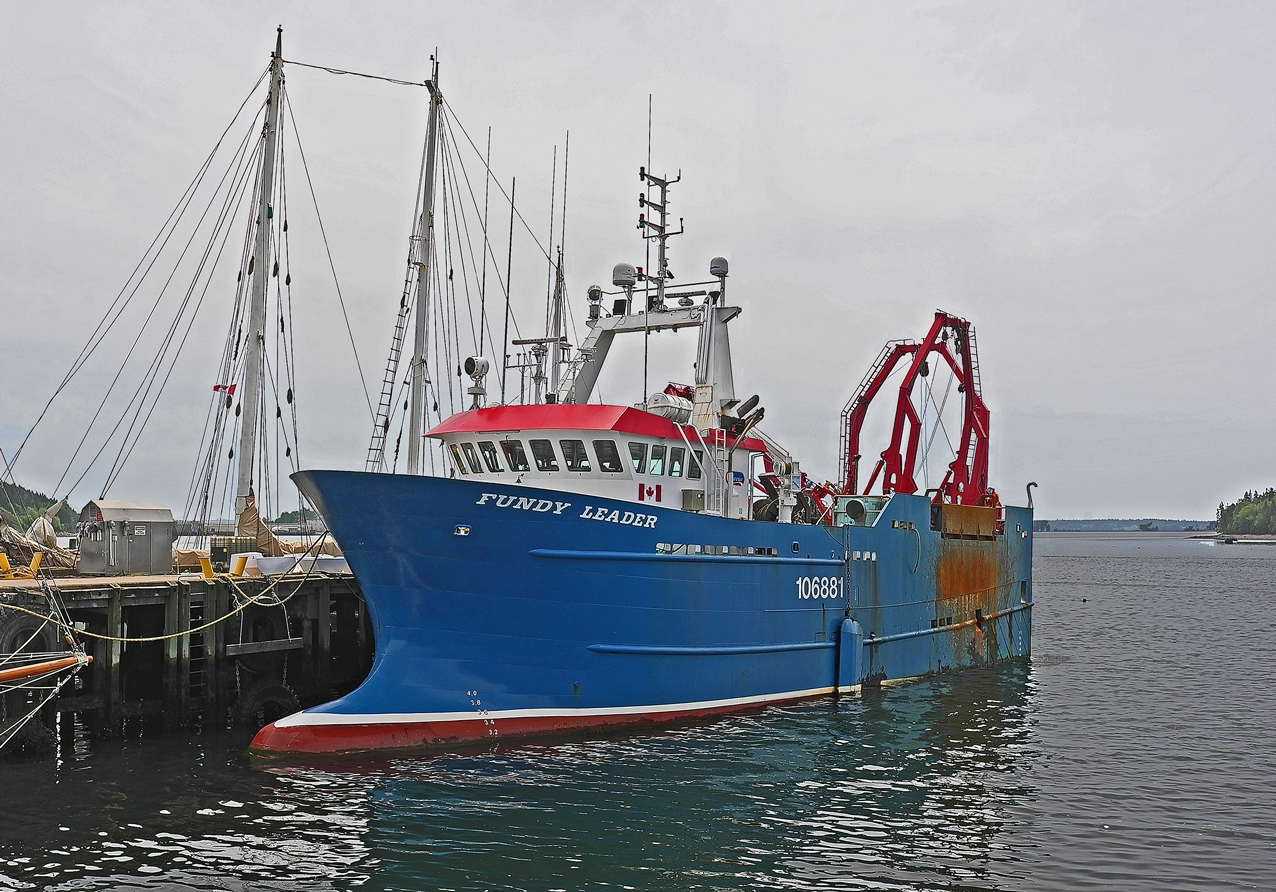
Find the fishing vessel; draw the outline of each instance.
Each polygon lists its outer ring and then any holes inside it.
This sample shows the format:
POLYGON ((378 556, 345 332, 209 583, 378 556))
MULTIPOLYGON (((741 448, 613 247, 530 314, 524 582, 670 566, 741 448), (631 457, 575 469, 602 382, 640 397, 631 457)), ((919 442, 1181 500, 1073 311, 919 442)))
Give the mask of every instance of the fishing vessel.
POLYGON ((744 311, 727 300, 728 262, 713 257, 706 281, 668 289, 671 189, 678 181, 641 168, 639 231, 657 253, 652 271, 621 262, 613 270, 611 291, 588 289, 588 335, 574 350, 565 333, 561 251, 544 337, 515 340, 525 351, 512 362, 508 334, 500 349, 500 400, 486 399, 493 363, 477 354, 464 361, 471 405, 429 428, 431 286, 438 283, 433 195, 435 147, 442 104, 435 63, 421 204, 405 288, 365 471, 305 470, 292 476, 336 537, 363 591, 374 623, 375 662, 364 684, 342 698, 280 719, 260 730, 250 749, 262 755, 443 748, 532 735, 592 732, 661 724, 839 693, 1027 655, 1030 649, 1032 509, 1002 505, 988 481, 989 412, 982 399, 974 327, 960 316, 937 311, 925 339, 888 343, 842 411, 839 480, 819 482, 777 438, 763 431, 761 399, 736 392, 728 328, 744 311), (695 362, 682 379, 654 389, 634 406, 595 403, 596 383, 615 339, 678 330, 695 332, 695 362), (900 385, 890 440, 864 480, 860 451, 869 404, 895 380, 900 385), (387 469, 386 444, 400 379, 407 390, 407 474, 387 469), (932 489, 918 481, 945 412, 957 419, 952 455, 932 489), (521 400, 506 399, 506 372, 517 367, 522 375, 521 400), (397 365, 415 311, 413 352, 406 371, 397 365), (941 371, 949 378, 941 403, 934 382, 941 371))

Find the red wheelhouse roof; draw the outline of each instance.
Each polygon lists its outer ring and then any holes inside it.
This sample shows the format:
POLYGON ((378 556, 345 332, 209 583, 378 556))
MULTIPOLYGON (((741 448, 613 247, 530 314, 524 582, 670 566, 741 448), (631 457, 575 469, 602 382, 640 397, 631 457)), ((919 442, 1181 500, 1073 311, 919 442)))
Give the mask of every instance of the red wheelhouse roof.
POLYGON ((455 414, 428 432, 429 436, 462 432, 491 432, 537 430, 604 430, 658 437, 680 437, 677 426, 667 418, 630 407, 592 404, 536 404, 489 407, 455 414))
MULTIPOLYGON (((632 407, 590 404, 535 404, 490 407, 454 414, 428 432, 427 436, 438 437, 445 434, 550 430, 610 431, 646 436, 682 439, 679 427, 667 418, 632 407)), ((758 439, 746 438, 739 447, 750 451, 765 452, 765 445, 758 439)), ((697 436, 691 432, 690 437, 694 443, 697 436)), ((684 429, 693 430, 688 424, 684 429)))

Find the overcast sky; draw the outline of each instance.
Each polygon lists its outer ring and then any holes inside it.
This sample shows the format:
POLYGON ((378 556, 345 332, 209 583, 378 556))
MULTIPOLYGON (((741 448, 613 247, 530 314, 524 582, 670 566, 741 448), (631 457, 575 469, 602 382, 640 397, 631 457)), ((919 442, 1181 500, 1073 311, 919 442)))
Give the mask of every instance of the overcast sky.
MULTIPOLYGON (((1276 209, 1276 6, 1226 3, 916 4, 733 4, 217 4, 5 4, 0 85, 0 344, 0 447, 11 455, 267 62, 281 23, 285 58, 421 81, 438 46, 442 88, 459 122, 479 141, 492 128, 492 167, 505 183, 517 176, 519 209, 547 243, 551 159, 571 131, 565 255, 574 316, 583 319, 585 290, 619 261, 644 262, 635 228, 638 166, 646 162, 648 93, 653 96, 652 167, 684 176, 672 198, 688 232, 673 243, 671 267, 681 281, 703 278, 713 254, 731 258, 730 296, 745 312, 732 326, 738 391, 760 394, 768 429, 820 477, 836 476, 839 412, 885 340, 923 335, 936 307, 967 317, 977 326, 984 392, 992 412, 992 483, 1014 503, 1035 479, 1038 517, 1213 517, 1218 502, 1276 482, 1271 352, 1276 209)), ((399 297, 426 117, 424 90, 291 67, 287 84, 365 372, 377 389, 399 297)), ((305 466, 361 467, 371 426, 318 235, 297 209, 293 259, 301 449, 305 466)), ((233 267, 208 298, 155 419, 109 496, 183 505, 233 296, 233 267)), ((129 340, 121 331, 55 403, 15 469, 18 483, 49 493, 59 478, 129 340)), ((513 274, 515 312, 525 337, 541 333, 546 267, 520 235, 513 274)), ((601 386, 609 402, 641 398, 640 353, 619 353, 601 386)), ((687 380, 692 335, 658 340, 659 380, 687 380)), ((75 507, 98 494, 105 475, 92 470, 71 496, 75 507)), ((291 208, 303 208, 305 178, 289 166, 291 208)), ((492 230, 503 233, 509 220, 494 202, 492 230)))

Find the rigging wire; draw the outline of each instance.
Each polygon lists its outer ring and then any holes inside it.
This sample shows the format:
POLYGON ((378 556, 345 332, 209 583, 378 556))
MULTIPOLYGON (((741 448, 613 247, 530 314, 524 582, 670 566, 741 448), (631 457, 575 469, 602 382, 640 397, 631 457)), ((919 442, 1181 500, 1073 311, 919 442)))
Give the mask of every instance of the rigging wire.
MULTIPOLYGON (((291 398, 287 399, 292 423, 294 469, 301 466, 296 397, 297 385, 295 365, 295 335, 293 327, 293 318, 290 266, 290 240, 288 234, 288 198, 287 200, 286 178, 281 184, 284 253, 286 274, 284 282, 284 288, 287 294, 286 306, 287 310, 286 353, 288 359, 287 370, 287 385, 291 398)), ((283 305, 279 309, 283 314, 283 305)))
MULTIPOLYGON (((149 364, 132 396, 101 446, 75 483, 68 489, 68 493, 76 488, 96 463, 130 414, 133 419, 126 432, 103 489, 103 494, 112 481, 120 458, 127 446, 146 400, 147 392, 154 381, 171 346, 174 337, 201 277, 207 267, 208 275, 200 301, 206 296, 216 264, 208 268, 208 261, 216 241, 218 233, 229 218, 234 192, 228 192, 214 226, 212 238, 199 261, 193 278, 166 333, 162 338, 159 351, 149 364)), ((109 388, 104 395, 94 419, 100 414, 155 312, 167 289, 191 246, 216 198, 214 194, 188 239, 155 301, 109 388)), ((187 336, 194 321, 193 315, 187 328, 187 336)), ((92 427, 91 423, 85 432, 85 439, 92 427)), ((180 343, 185 344, 185 336, 180 343)), ((71 466, 68 462, 67 473, 71 466)))
MULTIPOLYGON (((513 212, 531 237, 541 252, 548 260, 551 254, 539 241, 534 232, 523 217, 514 206, 512 196, 505 193, 500 183, 493 178, 502 193, 510 204, 513 212)), ((450 116, 455 122, 476 154, 481 155, 476 146, 461 122, 456 116, 455 112, 450 103, 443 99, 443 104, 448 108, 450 116)), ((491 175, 489 170, 487 175, 491 175)))
MULTIPOLYGON (((199 530, 205 528, 215 504, 225 507, 225 500, 229 494, 229 479, 233 468, 233 447, 225 456, 224 474, 222 468, 224 438, 229 434, 236 443, 235 433, 239 425, 229 413, 233 403, 238 414, 240 403, 235 403, 228 391, 224 397, 218 387, 214 387, 209 413, 215 412, 211 439, 201 439, 196 467, 185 511, 187 517, 196 516, 199 530), (201 482, 197 509, 194 500, 195 486, 201 482)), ((232 388, 242 381, 246 357, 240 350, 244 319, 252 280, 251 272, 255 256, 255 220, 250 218, 243 233, 231 322, 223 346, 218 375, 219 385, 232 388)), ((258 175, 253 180, 251 203, 253 207, 259 206, 262 184, 258 175)), ((277 177, 283 179, 282 142, 277 141, 280 164, 275 168, 277 177)))
MULTIPOLYGON (((227 242, 231 230, 228 226, 221 246, 211 268, 203 289, 192 313, 181 340, 172 356, 168 369, 159 388, 151 402, 150 409, 132 439, 132 444, 128 446, 127 453, 123 452, 123 445, 121 449, 121 453, 117 458, 117 463, 113 465, 103 489, 103 494, 115 481, 140 440, 141 436, 151 417, 170 379, 176 363, 189 336, 207 295, 212 281, 212 273, 215 269, 227 242)), ((166 353, 173 333, 170 331, 169 341, 164 345, 166 353)), ((127 444, 129 434, 126 434, 125 443, 127 444)), ((150 378, 153 385, 155 376, 150 378)), ((131 425, 129 433, 133 433, 131 425)), ((184 302, 182 313, 186 305, 184 302)), ((173 327, 176 327, 176 319, 173 327)))
POLYGON ((392 78, 383 76, 334 68, 330 67, 305 63, 293 60, 280 60, 287 65, 292 65, 324 71, 336 75, 346 75, 382 81, 398 85, 418 87, 427 87, 428 81, 418 82, 392 78))
POLYGON ((320 231, 329 263, 346 327, 350 341, 367 406, 371 417, 376 423, 376 413, 372 406, 368 389, 357 351, 353 334, 337 275, 332 255, 318 206, 316 196, 290 101, 287 96, 287 91, 283 90, 283 96, 293 128, 293 137, 297 147, 318 220, 320 231))
MULTIPOLYGON (((458 245, 460 241, 462 225, 465 230, 465 244, 469 247, 471 260, 473 264, 473 242, 468 231, 468 221, 464 216, 464 209, 457 198, 455 170, 451 165, 451 153, 445 151, 443 157, 443 168, 444 172, 443 185, 445 192, 445 214, 447 206, 447 195, 451 194, 452 224, 455 228, 458 245), (451 177, 445 175, 451 169, 451 177)), ((478 341, 469 286, 465 255, 458 247, 456 254, 460 262, 463 284, 466 296, 467 310, 469 315, 472 341, 476 344, 476 354, 482 354, 481 346, 478 341)), ((446 242, 447 236, 448 221, 445 217, 444 222, 446 242)), ((451 281, 453 268, 449 265, 449 281, 451 281)), ((453 254, 448 250, 449 258, 453 254)), ((458 360, 460 355, 458 342, 458 360)))
POLYGON ((56 399, 96 350, 126 308, 172 235, 227 135, 232 129, 264 78, 269 72, 268 66, 262 72, 186 188, 134 269, 95 327, 84 346, 26 434, 11 458, 5 462, 5 473, 11 482, 16 483, 12 473, 13 466, 56 399), (148 267, 121 306, 121 300, 143 265, 148 267), (159 250, 152 255, 157 242, 161 242, 159 250), (151 256, 151 263, 147 264, 147 256, 151 256), (116 316, 107 324, 113 312, 116 316))
MULTIPOLYGON (((459 167, 472 203, 477 213, 477 200, 466 168, 458 150, 454 132, 451 129, 450 115, 442 115, 442 119, 446 125, 446 137, 452 146, 456 167, 459 167)), ((498 261, 489 243, 488 249, 493 261, 495 274, 505 296, 509 298, 509 287, 507 282, 503 280, 496 265, 498 261)), ((515 317, 513 320, 516 336, 521 337, 521 331, 515 317)), ((508 197, 511 202, 512 215, 514 213, 513 196, 513 189, 508 197)), ((489 169, 487 173, 488 178, 495 180, 489 169)), ((511 222, 511 233, 513 227, 511 222)), ((508 280, 508 269, 506 278, 508 280)), ((493 349, 495 345, 493 341, 493 349)))
MULTIPOLYGON (((61 487, 93 428, 109 400, 135 351, 143 338, 147 328, 163 300, 168 288, 199 233, 201 227, 209 212, 215 204, 228 176, 235 172, 232 182, 244 175, 246 171, 250 169, 250 162, 256 157, 256 153, 249 156, 246 152, 258 118, 254 117, 245 136, 231 162, 214 189, 198 220, 195 224, 188 238, 172 268, 169 273, 168 277, 160 288, 145 318, 139 328, 130 346, 105 392, 94 414, 87 425, 79 442, 54 488, 55 493, 61 491, 61 487), (235 171, 237 162, 239 169, 235 171)), ((167 237, 143 277, 137 284, 129 299, 121 309, 121 315, 123 310, 136 294, 146 276, 158 261, 161 254, 168 243, 167 237)), ((227 192, 223 204, 222 212, 218 215, 217 222, 214 227, 214 239, 225 218, 226 208, 226 202, 231 200, 235 192, 234 187, 227 192)), ((109 327, 103 333, 103 338, 110 331, 109 327)), ((190 193, 190 199, 194 199, 194 193, 190 193)), ((184 217, 185 207, 182 213, 184 217)))
MULTIPOLYGON (((187 293, 153 364, 155 371, 149 375, 150 386, 154 384, 155 379, 172 342, 183 315, 217 241, 217 232, 225 223, 225 235, 208 271, 208 276, 194 311, 191 315, 182 338, 170 362, 168 371, 151 401, 151 407, 134 437, 133 432, 148 394, 144 393, 113 465, 108 474, 103 489, 103 497, 107 489, 114 483, 137 444, 156 407, 197 318, 212 282, 212 278, 230 235, 232 228, 228 225, 233 216, 229 194, 213 235, 205 250, 187 293), (133 436, 132 445, 128 445, 129 436, 133 436)), ((282 144, 278 150, 282 155, 282 144)))
MULTIPOLYGON (((245 286, 242 282, 242 274, 249 248, 249 237, 245 234, 245 241, 240 250, 240 282, 237 286, 235 313, 230 330, 227 334, 226 344, 223 348, 222 369, 226 369, 231 360, 231 349, 234 344, 234 334, 239 316, 239 308, 245 286)), ((204 421, 204 431, 200 437, 197 455, 197 468, 193 477, 186 502, 186 516, 190 517, 191 496, 199 478, 199 465, 198 456, 203 453, 204 445, 208 441, 203 438, 208 430, 209 419, 213 420, 214 431, 221 430, 223 418, 220 412, 215 418, 212 413, 222 400, 221 394, 214 390, 213 401, 209 407, 209 412, 204 421)), ((250 180, 248 176, 250 167, 245 165, 241 165, 239 177, 240 183, 230 190, 230 194, 240 194, 239 202, 242 203, 242 191, 249 182, 253 182, 255 195, 255 179, 250 180)), ((232 212, 227 216, 234 216, 236 212, 232 212)), ((227 227, 227 237, 231 229, 227 227)))

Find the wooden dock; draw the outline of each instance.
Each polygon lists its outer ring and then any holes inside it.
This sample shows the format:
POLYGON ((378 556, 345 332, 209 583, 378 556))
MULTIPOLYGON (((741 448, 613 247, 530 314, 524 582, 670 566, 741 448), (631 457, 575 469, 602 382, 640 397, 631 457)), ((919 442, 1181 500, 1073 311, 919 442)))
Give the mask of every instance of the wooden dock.
MULTIPOLYGON (((68 732, 76 723, 65 719, 73 713, 96 739, 128 733, 199 727, 261 726, 283 715, 336 698, 356 688, 371 667, 373 650, 372 630, 363 599, 354 576, 315 573, 308 576, 205 578, 198 574, 153 576, 63 577, 50 580, 77 629, 103 637, 78 636, 93 660, 40 715, 46 726, 68 732)), ((34 633, 36 637, 26 650, 66 650, 61 630, 18 611, 0 609, 0 651, 9 652, 34 633)), ((36 580, 0 580, 0 604, 14 604, 45 615, 48 604, 36 580)))

